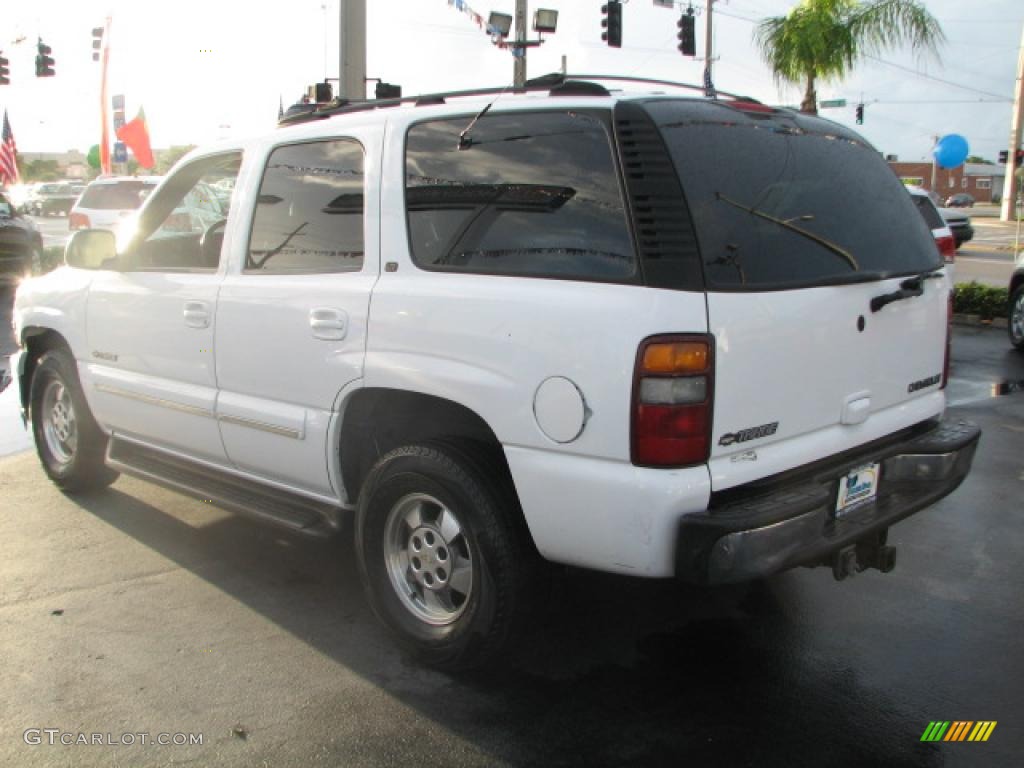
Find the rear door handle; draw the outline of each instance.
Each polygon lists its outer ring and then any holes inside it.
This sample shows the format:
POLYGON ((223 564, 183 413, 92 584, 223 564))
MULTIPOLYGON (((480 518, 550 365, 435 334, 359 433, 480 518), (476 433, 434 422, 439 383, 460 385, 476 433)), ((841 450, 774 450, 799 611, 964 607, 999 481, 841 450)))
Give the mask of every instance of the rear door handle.
POLYGON ((309 313, 309 322, 314 338, 326 340, 343 340, 347 334, 348 318, 347 313, 341 309, 326 307, 312 308, 309 313))
POLYGON ((210 306, 207 302, 195 300, 189 300, 184 303, 183 314, 185 325, 192 328, 202 329, 210 327, 210 306))

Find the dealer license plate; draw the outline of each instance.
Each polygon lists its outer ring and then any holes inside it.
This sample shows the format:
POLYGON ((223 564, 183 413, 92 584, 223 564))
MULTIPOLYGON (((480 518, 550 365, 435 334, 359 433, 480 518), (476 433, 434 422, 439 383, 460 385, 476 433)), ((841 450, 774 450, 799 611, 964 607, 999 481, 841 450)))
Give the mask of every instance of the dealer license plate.
POLYGON ((852 509, 872 500, 876 497, 880 475, 880 463, 867 464, 852 471, 840 480, 836 508, 836 518, 841 517, 852 509))

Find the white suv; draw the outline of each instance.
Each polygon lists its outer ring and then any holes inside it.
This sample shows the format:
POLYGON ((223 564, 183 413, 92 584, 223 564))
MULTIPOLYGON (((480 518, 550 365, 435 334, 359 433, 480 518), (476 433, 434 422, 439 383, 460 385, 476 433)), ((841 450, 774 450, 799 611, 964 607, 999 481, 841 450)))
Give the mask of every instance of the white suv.
POLYGON ((67 245, 67 267, 23 285, 16 298, 17 373, 44 470, 66 492, 97 488, 126 471, 309 534, 332 533, 352 514, 359 567, 372 607, 404 645, 429 663, 450 667, 476 665, 493 658, 526 621, 543 560, 636 576, 719 583, 759 578, 798 565, 827 565, 840 578, 865 568, 892 569, 888 527, 955 490, 970 468, 979 430, 944 418, 951 285, 927 226, 879 154, 859 136, 832 122, 738 98, 611 93, 598 83, 551 78, 514 95, 485 91, 342 106, 296 117, 275 132, 247 142, 224 142, 189 154, 145 201, 133 236, 116 245, 110 232, 78 231, 67 245), (167 224, 198 186, 223 187, 235 181, 231 210, 201 233, 167 224))

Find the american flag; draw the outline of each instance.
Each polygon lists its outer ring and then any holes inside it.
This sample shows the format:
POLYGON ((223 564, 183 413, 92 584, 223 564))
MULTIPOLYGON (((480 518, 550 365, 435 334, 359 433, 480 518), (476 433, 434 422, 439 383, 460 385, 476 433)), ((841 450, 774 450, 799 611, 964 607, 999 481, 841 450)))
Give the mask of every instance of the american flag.
POLYGON ((703 80, 703 84, 706 97, 712 98, 716 98, 716 92, 712 80, 710 66, 706 65, 704 69, 703 80))
POLYGON ((6 109, 4 113, 2 132, 2 143, 0 143, 0 184, 12 185, 19 183, 19 176, 16 159, 17 151, 15 140, 8 118, 6 109))

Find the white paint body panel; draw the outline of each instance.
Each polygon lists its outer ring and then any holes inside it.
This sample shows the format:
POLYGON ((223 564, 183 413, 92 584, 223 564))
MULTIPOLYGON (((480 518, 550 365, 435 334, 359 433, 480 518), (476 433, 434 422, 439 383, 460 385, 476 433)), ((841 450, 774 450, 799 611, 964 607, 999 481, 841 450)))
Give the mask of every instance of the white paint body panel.
POLYGON ((220 276, 206 273, 120 272, 96 271, 88 298, 88 354, 97 364, 87 365, 83 385, 91 391, 95 417, 108 431, 129 433, 219 463, 227 460, 214 413, 217 391, 213 352, 214 319, 220 276), (204 326, 191 324, 186 313, 198 305, 204 306, 209 322, 204 326))
POLYGON ((949 286, 946 278, 925 281, 923 296, 895 302, 872 314, 869 307, 872 297, 898 290, 900 279, 861 284, 761 293, 708 293, 710 328, 716 340, 716 376, 711 469, 713 490, 730 488, 838 453, 943 413, 944 397, 938 384, 911 394, 909 384, 943 373, 949 286), (722 435, 777 422, 777 431, 768 437, 721 446, 722 435), (848 401, 860 401, 869 396, 868 412, 857 412, 858 423, 842 424, 848 401), (730 456, 756 450, 757 462, 730 462, 730 456), (859 318, 864 317, 864 331, 858 331, 859 318))

